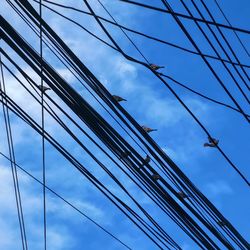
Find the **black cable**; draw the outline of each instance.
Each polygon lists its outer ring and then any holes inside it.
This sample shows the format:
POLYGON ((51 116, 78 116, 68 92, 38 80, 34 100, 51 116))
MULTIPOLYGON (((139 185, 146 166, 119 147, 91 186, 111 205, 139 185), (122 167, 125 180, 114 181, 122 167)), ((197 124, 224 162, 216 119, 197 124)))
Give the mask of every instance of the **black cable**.
MULTIPOLYGON (((15 164, 19 169, 30 177, 38 183, 43 186, 49 191, 64 202, 65 203, 84 217, 95 225, 107 234, 109 235, 115 240, 121 244, 126 248, 132 250, 127 244, 122 241, 112 233, 110 232, 98 223, 93 219, 92 219, 85 213, 70 202, 65 198, 59 194, 51 188, 46 185, 44 185, 44 183, 38 179, 29 172, 17 164, 15 164)), ((0 155, 1 155, 6 159, 11 162, 12 162, 11 159, 1 152, 0 151, 0 155)))
POLYGON ((142 7, 154 10, 161 12, 171 14, 172 12, 175 16, 184 18, 197 21, 200 22, 205 23, 219 27, 225 28, 231 30, 248 34, 250 34, 250 31, 248 30, 243 29, 235 27, 232 27, 224 24, 213 22, 208 20, 204 20, 200 18, 195 17, 191 17, 187 15, 175 12, 174 12, 164 9, 149 5, 144 4, 129 0, 121 0, 119 1, 124 2, 142 7))
MULTIPOLYGON (((208 100, 215 103, 231 109, 239 113, 241 113, 239 110, 229 105, 222 102, 216 100, 198 92, 190 88, 176 80, 169 76, 167 76, 163 74, 160 74, 166 77, 175 83, 190 91, 195 94, 199 95, 199 96, 208 100)), ((82 26, 71 19, 50 8, 43 4, 43 6, 47 7, 49 9, 53 12, 66 19, 71 22, 73 22, 82 28, 82 26)), ((105 42, 106 45, 117 51, 117 49, 111 45, 105 42)), ((136 48, 141 55, 141 52, 135 44, 135 46, 136 48)), ((117 26, 121 28, 122 29, 124 29, 124 27, 117 24, 117 26)), ((97 39, 99 40, 102 42, 104 41, 101 39, 97 39)), ((36 2, 38 1, 34 0, 32 0, 36 2)), ((59 5, 55 3, 53 3, 56 5, 59 5)), ((99 16, 97 17, 101 19, 103 19, 99 17, 99 16)), ((210 57, 205 55, 204 55, 206 57, 210 57)), ((219 60, 221 59, 217 58, 215 58, 219 60)), ((249 117, 249 116, 247 113, 246 115, 249 117)), ((80 9, 79 12, 82 12, 80 9)), ((129 38, 129 40, 133 41, 129 38)), ((144 57, 143 53, 142 56, 144 57)), ((229 62, 230 64, 230 61, 226 61, 229 62)), ((115 21, 114 24, 116 24, 115 21)), ((85 27, 84 30, 86 30, 85 27)), ((198 55, 200 54, 198 53, 197 53, 198 55)), ((223 58, 222 61, 224 61, 223 58)), ((91 15, 90 12, 89 14, 91 15)), ((148 60, 147 62, 149 63, 148 60)), ((126 35, 127 37, 127 34, 126 35)))
MULTIPOLYGON (((201 55, 200 53, 183 47, 177 45, 166 41, 159 38, 154 37, 127 27, 115 22, 113 22, 101 16, 97 15, 98 19, 99 19, 118 27, 130 32, 144 37, 148 39, 153 40, 160 43, 165 44, 170 46, 181 50, 195 55, 201 55)), ((204 56, 208 58, 209 58, 225 62, 233 65, 240 66, 247 68, 250 68, 250 65, 242 64, 243 63, 232 62, 228 60, 216 57, 216 56, 205 54, 201 54, 204 56)), ((81 13, 92 16, 92 14, 86 11, 85 11, 69 6, 56 3, 46 0, 42 0, 52 5, 58 6, 66 9, 70 9, 75 11, 81 13)), ((44 7, 62 17, 70 21, 74 21, 57 11, 51 8, 45 4, 42 4, 44 7)), ((38 0, 32 0, 37 3, 38 3, 38 0)), ((101 39, 96 37, 96 38, 102 42, 101 39)), ((85 30, 87 32, 91 35, 89 31, 85 30)), ((107 45, 111 47, 109 44, 105 44, 107 45)), ((113 49, 115 49, 114 46, 113 49)))
MULTIPOLYGON (((232 61, 231 57, 230 56, 218 38, 216 34, 211 27, 207 24, 206 25, 210 31, 220 47, 228 59, 228 60, 232 61)), ((240 61, 239 60, 232 47, 228 41, 219 27, 216 27, 223 40, 236 60, 238 62, 240 61)), ((250 104, 250 102, 248 98, 242 89, 239 85, 232 73, 229 70, 227 66, 224 62, 222 62, 224 66, 227 70, 230 75, 240 91, 249 104, 250 104)), ((200 24, 199 23, 195 21, 195 22, 199 29, 202 33, 213 49, 218 56, 220 56, 218 52, 212 44, 209 38, 203 30, 200 24)), ((234 64, 233 67, 248 90, 250 90, 250 88, 246 81, 241 74, 238 69, 234 64)), ((191 0, 191 1, 195 8, 198 12, 202 19, 205 19, 204 15, 201 12, 194 0, 191 0)), ((204 1, 201 0, 201 2, 204 8, 205 8, 209 15, 212 20, 215 21, 215 20, 212 14, 204 2, 204 1)), ((181 2, 190 15, 191 16, 193 16, 191 12, 183 0, 181 2)), ((243 73, 250 82, 250 79, 247 73, 243 67, 239 67, 242 69, 243 73)))
MULTIPOLYGON (((5 105, 3 97, 2 98, 3 112, 5 123, 6 132, 10 159, 12 159, 11 166, 12 177, 13 181, 15 198, 18 216, 18 219, 21 237, 23 250, 28 250, 28 243, 26 234, 25 223, 24 219, 22 203, 21 194, 19 186, 18 174, 17 173, 15 155, 14 148, 12 131, 10 122, 9 113, 9 109, 5 105)), ((5 84, 3 69, 1 56, 1 52, 0 55, 0 66, 1 74, 0 87, 0 91, 6 93, 6 89, 5 84)))
MULTIPOLYGON (((46 173, 45 154, 45 148, 44 129, 45 124, 44 109, 44 84, 42 76, 41 79, 41 106, 42 132, 43 130, 42 137, 42 171, 43 189, 43 228, 44 228, 43 232, 44 244, 44 249, 46 250, 47 248, 47 223, 46 204, 46 187, 45 189, 46 181, 46 173)), ((39 8, 40 24, 40 32, 39 36, 40 44, 40 65, 41 75, 43 75, 43 42, 42 35, 43 37, 42 30, 42 22, 41 24, 42 16, 42 0, 40 0, 39 8)))
MULTIPOLYGON (((160 80, 164 83, 179 101, 185 108, 195 120, 201 127, 210 139, 211 138, 212 138, 210 134, 204 126, 192 112, 185 104, 175 92, 166 82, 160 75, 151 69, 149 67, 149 66, 131 57, 126 55, 120 48, 116 43, 109 33, 108 33, 104 27, 100 22, 96 16, 96 19, 99 23, 106 34, 119 50, 123 56, 129 60, 133 61, 148 67, 160 80)), ((229 158, 222 150, 217 144, 217 147, 220 152, 223 156, 228 162, 235 170, 241 177, 244 181, 250 188, 250 183, 246 178, 234 164, 229 158)), ((248 118, 244 112, 240 109, 243 113, 242 113, 248 121, 248 118)))
MULTIPOLYGON (((232 27, 232 26, 229 20, 221 7, 217 0, 214 0, 215 3, 218 8, 225 19, 230 27, 232 27)), ((239 36, 238 36, 237 32, 236 32, 233 30, 234 33, 242 47, 245 51, 248 56, 250 57, 250 55, 246 47, 243 43, 239 36)))

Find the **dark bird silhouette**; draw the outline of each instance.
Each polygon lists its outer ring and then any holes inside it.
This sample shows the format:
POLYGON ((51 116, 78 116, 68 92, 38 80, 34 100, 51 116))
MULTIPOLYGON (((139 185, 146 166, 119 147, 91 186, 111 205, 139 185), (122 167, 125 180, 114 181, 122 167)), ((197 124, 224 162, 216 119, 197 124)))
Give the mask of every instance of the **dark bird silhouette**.
POLYGON ((226 226, 227 223, 224 221, 218 221, 218 223, 217 221, 218 225, 222 227, 226 226))
POLYGON ((127 101, 127 100, 119 96, 115 95, 113 95, 113 98, 116 99, 114 100, 118 102, 127 101))
POLYGON ((179 192, 178 193, 179 197, 183 199, 188 198, 188 195, 181 191, 179 192))
POLYGON ((157 129, 153 129, 146 126, 142 126, 143 130, 148 133, 152 132, 153 131, 157 131, 157 129))
POLYGON ((160 175, 158 174, 153 174, 152 177, 154 180, 159 180, 160 179, 160 175))
POLYGON ((52 90, 50 88, 43 85, 38 85, 39 90, 44 93, 48 90, 52 90))
POLYGON ((151 64, 149 65, 151 69, 156 71, 161 68, 164 68, 164 66, 159 66, 155 64, 151 64))
POLYGON ((218 139, 208 137, 208 139, 209 143, 205 142, 207 143, 204 143, 204 147, 216 147, 218 145, 219 141, 220 140, 216 140, 218 139))
POLYGON ((148 164, 150 161, 151 160, 149 156, 147 155, 143 162, 144 164, 148 164))

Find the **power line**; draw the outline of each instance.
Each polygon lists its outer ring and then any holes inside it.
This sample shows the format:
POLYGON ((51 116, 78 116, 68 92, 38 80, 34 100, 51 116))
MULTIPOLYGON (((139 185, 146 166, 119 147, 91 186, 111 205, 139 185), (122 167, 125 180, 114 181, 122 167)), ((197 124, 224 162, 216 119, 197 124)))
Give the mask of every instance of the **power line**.
MULTIPOLYGON (((230 27, 232 27, 232 26, 229 20, 226 16, 223 10, 217 0, 214 0, 215 3, 223 16, 227 22, 230 27)), ((250 55, 246 47, 238 35, 236 31, 235 33, 234 29, 233 31, 238 40, 248 56, 250 57, 250 55)))
MULTIPOLYGON (((118 23, 111 21, 101 16, 97 15, 98 19, 99 19, 130 32, 146 38, 155 41, 181 50, 195 55, 201 55, 200 53, 183 47, 166 41, 161 39, 135 30, 127 27, 118 23)), ((93 16, 92 14, 86 11, 81 10, 70 6, 57 3, 46 0, 43 0, 43 1, 55 6, 58 6, 66 9, 70 9, 80 13, 88 15, 93 16)), ((213 59, 225 62, 230 64, 235 65, 241 66, 246 68, 250 68, 250 66, 245 64, 234 62, 221 58, 219 58, 215 56, 202 53, 203 56, 213 59)), ((51 8, 45 4, 42 4, 44 7, 62 17, 63 17, 68 20, 75 23, 75 21, 69 18, 57 11, 51 8)), ((86 32, 87 32, 91 35, 92 35, 88 30, 84 28, 86 32)), ((101 41, 101 39, 96 36, 96 38, 102 42, 106 42, 105 41, 101 41)), ((112 47, 114 50, 115 48, 108 44, 105 45, 112 47)), ((37 3, 39 2, 37 0, 32 0, 37 3)))
POLYGON ((169 11, 169 10, 164 9, 156 7, 149 5, 144 4, 129 0, 120 0, 121 2, 125 2, 130 4, 137 5, 142 7, 147 8, 161 12, 170 14, 172 13, 176 16, 188 19, 193 20, 200 22, 205 23, 219 27, 225 28, 231 30, 248 34, 250 34, 250 31, 248 30, 243 29, 235 27, 232 27, 224 24, 218 23, 213 22, 208 20, 204 20, 200 18, 195 17, 191 17, 187 15, 179 13, 169 11))
MULTIPOLYGON (((46 206, 46 191, 45 187, 46 181, 46 174, 45 155, 45 148, 44 129, 45 122, 44 111, 44 87, 43 78, 41 77, 41 107, 42 127, 42 171, 43 189, 43 226, 44 230, 43 231, 44 245, 44 249, 46 250, 47 248, 47 225, 46 206)), ((43 42, 42 35, 43 37, 42 28, 42 22, 41 24, 42 16, 42 0, 40 0, 39 8, 40 24, 40 31, 39 35, 40 45, 40 65, 41 75, 43 75, 43 42)))
MULTIPOLYGON (((75 105, 78 105, 78 102, 76 102, 75 105)), ((81 112, 82 112, 82 111, 81 110, 81 112)))
MULTIPOLYGON (((242 112, 228 104, 222 102, 214 99, 196 91, 184 84, 176 80, 171 77, 161 73, 160 75, 161 75, 169 79, 180 86, 201 97, 211 102, 218 104, 235 111, 239 113, 243 113, 242 112)), ((82 28, 82 26, 71 19, 60 13, 43 4, 43 6, 44 6, 53 12, 64 18, 69 21, 74 23, 82 28)), ((122 26, 120 25, 115 22, 112 23, 115 25, 116 25, 122 29, 129 30, 122 26)), ((105 42, 106 45, 110 47, 116 51, 118 51, 116 48, 109 44, 108 44, 105 42)), ((55 5, 64 6, 64 5, 59 4, 55 3, 51 3, 50 1, 44 0, 45 1, 55 5)), ((80 12, 84 12, 85 13, 85 11, 83 11, 76 9, 72 7, 65 7, 67 8, 71 8, 80 12)), ((138 50, 138 46, 135 45, 137 50, 141 55, 141 51, 138 50)), ((103 18, 99 16, 96 16, 100 19, 103 20, 103 18)), ((208 55, 202 54, 206 57, 211 57, 208 55)), ((200 55, 199 53, 194 52, 195 54, 200 55)), ((225 61, 231 64, 233 64, 229 61, 225 61)), ((250 115, 246 114, 246 116, 250 117, 250 115)), ((70 69, 69 69, 73 75, 74 74, 70 69)), ((219 60, 221 60, 218 58, 213 58, 219 60)), ((92 14, 87 12, 86 13, 88 13, 90 15, 92 14)), ((38 1, 34 0, 32 0, 36 2, 38 1)), ((226 60, 222 59, 222 61, 224 61, 226 60)), ((101 39, 97 39, 100 40, 102 43, 101 39)), ((85 29, 84 29, 85 31, 87 30, 85 29)))
MULTIPOLYGON (((49 187, 26 170, 19 165, 17 164, 15 164, 19 169, 30 177, 38 183, 44 187, 53 194, 60 199, 65 203, 84 217, 95 225, 107 234, 109 235, 115 240, 121 244, 126 248, 132 250, 130 247, 118 238, 112 233, 110 232, 94 220, 92 219, 86 214, 81 210, 78 208, 65 198, 49 187)), ((0 153, 5 159, 6 159, 11 162, 12 162, 11 159, 1 152, 0 153)))
MULTIPOLYGON (((17 208, 18 218, 19 224, 23 250, 28 250, 28 244, 26 234, 25 224, 23 212, 22 202, 19 184, 18 176, 16 168, 16 164, 13 140, 12 132, 9 115, 9 111, 8 107, 6 107, 4 102, 4 98, 2 96, 2 102, 3 112, 5 123, 6 132, 10 159, 12 159, 11 165, 11 169, 14 188, 15 199, 17 208)), ((4 76, 2 63, 1 52, 0 54, 0 66, 1 74, 0 87, 0 91, 6 93, 6 90, 4 76)))

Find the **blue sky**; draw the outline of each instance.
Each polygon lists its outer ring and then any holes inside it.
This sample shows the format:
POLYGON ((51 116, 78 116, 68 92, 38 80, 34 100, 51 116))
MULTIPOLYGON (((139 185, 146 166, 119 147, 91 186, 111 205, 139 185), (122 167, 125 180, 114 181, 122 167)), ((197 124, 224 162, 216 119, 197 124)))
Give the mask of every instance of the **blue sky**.
MULTIPOLYGON (((43 14, 46 20, 83 62, 112 93, 120 95, 129 100, 123 106, 138 122, 158 129, 152 136, 166 153, 170 155, 183 171, 232 223, 246 239, 250 240, 250 212, 249 191, 246 185, 223 158, 216 149, 204 148, 203 144, 207 139, 205 134, 162 83, 143 67, 125 60, 121 55, 92 38, 82 30, 44 9, 43 14)), ((73 167, 49 145, 46 145, 47 184, 85 212, 106 228, 115 234, 133 249, 157 249, 152 243, 73 167)), ((246 121, 237 113, 202 99, 171 83, 171 85, 207 128, 212 135, 220 140, 220 145, 249 180, 250 178, 249 129, 246 121)), ((177 80, 209 96, 232 105, 232 103, 200 57, 133 35, 130 36, 150 61, 165 66, 163 72, 177 80)), ((122 246, 48 192, 48 249, 123 249, 122 246)), ((115 1, 103 1, 119 23, 188 48, 194 49, 170 16, 115 1)), ((21 245, 9 162, 0 157, 0 249, 12 250, 21 249, 21 245)), ((30 249, 42 249, 42 189, 38 184, 19 171, 19 177, 30 249)), ((41 138, 30 128, 11 114, 11 120, 17 163, 41 180, 41 138)), ((185 249, 198 249, 170 219, 164 215, 90 142, 68 121, 69 126, 96 155, 101 160, 107 165, 138 200, 152 213, 171 236, 185 249)), ((115 193, 134 208, 133 204, 70 137, 47 114, 45 127, 91 171, 115 193)), ((40 108, 17 82, 5 71, 7 93, 37 121, 41 121, 40 108)), ((134 146, 132 142, 100 106, 65 68, 44 48, 45 57, 68 82, 85 98, 134 146)), ((220 3, 223 9, 234 26, 249 29, 249 18, 250 4, 248 0, 237 1, 228 0, 220 3)), ((38 40, 16 15, 4 1, 3 15, 38 51, 39 47, 38 40)), ((224 82, 245 110, 250 114, 250 109, 219 62, 209 59, 224 82)), ((54 7, 59 11, 77 21, 94 32, 107 41, 108 39, 99 28, 93 18, 54 7)), ((140 56, 118 29, 107 25, 110 31, 127 54, 142 60, 140 56)), ((215 55, 191 20, 184 22, 204 53, 215 55)), ((242 63, 249 64, 249 59, 232 33, 224 31, 242 63)), ((35 81, 40 82, 39 77, 1 41, 1 46, 10 54, 35 81)), ((212 1, 206 1, 219 23, 225 22, 212 1)), ((5 134, 0 132, 0 151, 8 155, 5 134)), ((91 1, 92 6, 98 14, 109 18, 97 1, 91 1)), ((56 1, 86 10, 82 1, 56 1)), ((183 7, 172 0, 175 11, 185 13, 183 7)), ((241 38, 245 45, 250 44, 250 37, 240 33, 241 38)), ((69 110, 52 91, 49 95, 62 104, 65 110, 69 110)), ((0 112, 0 130, 4 131, 3 116, 0 112)), ((158 0, 144 2, 157 6, 162 6, 158 0)), ((85 125, 81 123, 84 128, 92 134, 85 125)), ((17 71, 16 76, 21 77, 17 71)))

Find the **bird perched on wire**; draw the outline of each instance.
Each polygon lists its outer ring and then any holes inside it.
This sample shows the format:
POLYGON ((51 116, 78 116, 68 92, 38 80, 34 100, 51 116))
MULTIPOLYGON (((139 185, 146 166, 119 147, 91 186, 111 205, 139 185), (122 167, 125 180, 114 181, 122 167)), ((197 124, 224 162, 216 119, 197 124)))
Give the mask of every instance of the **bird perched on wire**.
POLYGON ((159 180, 160 179, 160 175, 158 174, 153 174, 152 177, 154 180, 159 180))
POLYGON ((38 85, 39 90, 44 93, 45 92, 48 90, 52 90, 50 88, 43 85, 38 85))
POLYGON ((116 95, 112 95, 116 102, 117 101, 118 102, 127 101, 127 100, 121 97, 116 95))
POLYGON ((219 226, 223 227, 227 225, 228 224, 224 221, 219 221, 217 222, 219 226))
POLYGON ((208 139, 209 143, 204 143, 204 147, 216 147, 218 145, 219 141, 219 140, 214 138, 208 137, 208 139))
POLYGON ((188 195, 181 191, 179 192, 178 193, 179 197, 183 199, 188 198, 188 195))
POLYGON ((144 164, 148 164, 149 163, 151 159, 150 158, 148 154, 145 159, 143 161, 144 164))
POLYGON ((164 68, 164 66, 159 66, 155 64, 149 64, 149 65, 151 69, 156 71, 161 68, 164 68))
POLYGON ((155 131, 157 131, 157 129, 153 129, 143 125, 142 128, 145 132, 149 133, 155 131))
POLYGON ((122 159, 126 158, 130 155, 130 151, 124 151, 120 153, 120 159, 122 159))

